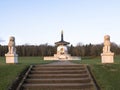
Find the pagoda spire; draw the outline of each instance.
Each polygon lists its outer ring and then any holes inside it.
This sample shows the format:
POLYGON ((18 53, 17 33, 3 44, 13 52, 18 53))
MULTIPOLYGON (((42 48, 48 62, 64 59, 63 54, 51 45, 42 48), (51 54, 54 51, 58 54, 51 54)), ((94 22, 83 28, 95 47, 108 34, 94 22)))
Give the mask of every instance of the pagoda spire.
POLYGON ((64 41, 63 34, 63 30, 61 30, 61 40, 57 42, 54 43, 57 45, 67 45, 71 43, 64 41))
POLYGON ((63 29, 61 32, 61 41, 65 41, 63 39, 63 29))

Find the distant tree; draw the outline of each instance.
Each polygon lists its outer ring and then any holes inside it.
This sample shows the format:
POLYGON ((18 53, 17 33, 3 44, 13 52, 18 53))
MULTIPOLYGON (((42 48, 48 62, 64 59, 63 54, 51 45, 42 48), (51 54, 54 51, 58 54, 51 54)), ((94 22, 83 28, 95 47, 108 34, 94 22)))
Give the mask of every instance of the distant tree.
POLYGON ((120 48, 116 43, 112 42, 111 45, 111 51, 115 53, 117 55, 119 55, 120 53, 120 48))
POLYGON ((0 56, 4 56, 7 52, 8 51, 8 47, 6 46, 4 46, 0 45, 0 56))
POLYGON ((68 47, 68 53, 72 55, 73 57, 74 54, 73 53, 74 45, 73 47, 72 43, 70 47, 68 47))
POLYGON ((83 44, 82 43, 78 43, 76 47, 77 51, 77 56, 85 56, 85 49, 83 44))
MULTIPOLYGON (((47 44, 35 45, 31 45, 25 44, 27 45, 20 45, 16 46, 17 52, 18 55, 21 56, 52 56, 56 53, 57 47, 58 46, 52 46, 47 44)), ((94 45, 90 43, 90 44, 83 45, 82 43, 78 43, 76 46, 70 45, 72 46, 68 46, 68 53, 72 55, 73 56, 100 56, 100 55, 102 52, 103 47, 103 43, 101 44, 96 44, 94 45)), ((111 43, 111 51, 115 53, 116 55, 120 55, 120 46, 119 46, 115 43, 111 43)), ((9 47, 0 45, 0 56, 6 56, 4 55, 8 52, 8 48, 9 47)))
POLYGON ((90 43, 89 45, 85 45, 85 56, 90 56, 91 52, 91 50, 92 44, 90 43))
POLYGON ((99 56, 102 52, 103 44, 98 44, 96 45, 92 45, 90 53, 90 56, 99 56))

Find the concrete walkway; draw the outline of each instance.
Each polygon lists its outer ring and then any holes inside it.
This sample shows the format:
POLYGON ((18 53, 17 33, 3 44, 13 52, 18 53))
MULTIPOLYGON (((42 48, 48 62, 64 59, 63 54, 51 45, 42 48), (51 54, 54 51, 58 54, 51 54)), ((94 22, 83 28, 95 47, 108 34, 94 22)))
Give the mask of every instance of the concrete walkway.
POLYGON ((71 62, 67 60, 68 61, 64 61, 60 60, 61 61, 57 61, 49 64, 47 65, 78 65, 76 64, 71 62))

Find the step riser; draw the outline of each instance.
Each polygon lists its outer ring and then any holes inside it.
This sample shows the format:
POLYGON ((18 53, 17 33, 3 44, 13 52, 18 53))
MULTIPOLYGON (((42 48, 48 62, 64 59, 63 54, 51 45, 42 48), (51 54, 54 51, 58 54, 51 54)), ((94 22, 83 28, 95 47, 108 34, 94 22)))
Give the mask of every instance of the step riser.
POLYGON ((88 72, 86 71, 64 71, 58 72, 57 71, 55 72, 56 71, 52 72, 54 71, 49 72, 51 71, 46 72, 48 71, 45 72, 39 71, 40 72, 36 71, 31 71, 30 74, 84 74, 88 72))
POLYGON ((94 86, 84 87, 78 87, 80 86, 76 87, 49 87, 45 86, 47 87, 40 87, 42 88, 38 87, 31 87, 33 88, 29 87, 24 87, 20 90, 94 90, 93 87, 94 86))
POLYGON ((51 76, 47 75, 46 76, 38 75, 40 76, 36 75, 38 76, 33 75, 29 75, 28 78, 39 79, 40 77, 40 79, 44 78, 48 79, 46 78, 52 78, 50 79, 55 78, 88 78, 90 76, 88 75, 69 75, 63 76, 65 75, 61 76, 57 76, 53 75, 55 76, 49 75, 51 76))
POLYGON ((81 87, 77 86, 79 87, 52 87, 54 88, 48 87, 40 87, 42 88, 38 87, 34 87, 32 88, 26 87, 28 88, 23 88, 22 90, 94 90, 93 87, 94 86, 86 87, 81 87), (48 88, 49 88, 50 89, 48 89, 48 88))
MULTIPOLYGON (((26 89, 26 90, 31 90, 32 89, 33 90, 39 89, 39 90, 45 90, 49 88, 50 89, 52 90, 55 89, 58 90, 58 89, 63 89, 64 90, 64 89, 68 89, 71 90, 73 88, 73 90, 75 89, 82 89, 82 90, 86 90, 86 88, 89 88, 89 90, 90 90, 90 88, 92 88, 93 86, 92 85, 75 85, 75 86, 72 86, 72 85, 71 86, 66 86, 64 85, 64 86, 42 86, 42 85, 41 86, 23 86, 24 89, 26 89)), ((92 90, 92 89, 91 90, 92 90)))
POLYGON ((35 84, 42 83, 56 83, 54 84, 59 83, 89 83, 90 82, 90 78, 89 80, 53 80, 55 81, 51 80, 52 81, 48 80, 50 81, 44 80, 37 81, 33 80, 35 81, 32 80, 28 80, 24 82, 27 83, 35 84))
POLYGON ((64 68, 69 67, 85 67, 85 65, 36 65, 33 67, 43 67, 41 68, 46 67, 58 67, 56 68, 62 67, 66 67, 64 68))
POLYGON ((86 69, 84 68, 80 68, 74 69, 76 68, 72 69, 56 69, 58 68, 54 69, 50 69, 52 68, 47 69, 45 68, 46 69, 38 68, 34 68, 31 70, 36 71, 50 71, 48 70, 52 71, 55 70, 55 71, 59 70, 57 71, 62 70, 81 70, 81 71, 86 69))
POLYGON ((50 71, 54 70, 57 71, 64 70, 62 71, 69 70, 81 70, 81 71, 86 69, 84 68, 47 68, 49 69, 45 68, 32 68, 32 70, 36 70, 45 71, 50 71))

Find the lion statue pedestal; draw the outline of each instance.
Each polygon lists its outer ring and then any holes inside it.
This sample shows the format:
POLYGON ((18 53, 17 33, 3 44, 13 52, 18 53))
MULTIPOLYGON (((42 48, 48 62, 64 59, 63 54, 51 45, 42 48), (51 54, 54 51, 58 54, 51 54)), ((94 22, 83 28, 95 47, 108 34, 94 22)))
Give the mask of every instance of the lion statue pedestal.
POLYGON ((5 54, 6 59, 6 63, 18 63, 18 55, 16 54, 5 54))
POLYGON ((18 63, 18 55, 16 54, 15 41, 15 37, 11 36, 9 40, 8 47, 8 52, 9 53, 5 54, 6 59, 6 63, 18 63))
POLYGON ((102 63, 114 63, 114 53, 102 53, 101 55, 102 63))
POLYGON ((110 41, 110 37, 111 36, 108 35, 104 36, 104 42, 103 53, 101 53, 101 57, 102 63, 114 63, 114 52, 113 54, 110 50, 110 45, 111 45, 110 41))

